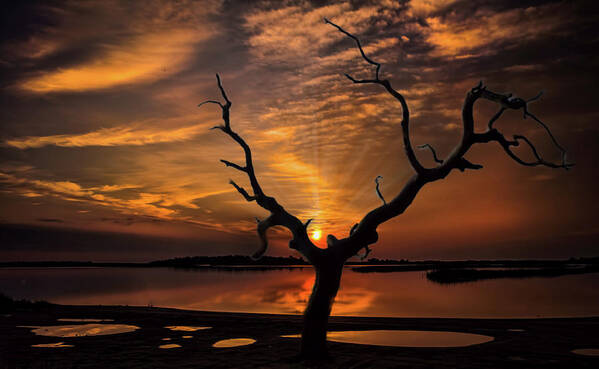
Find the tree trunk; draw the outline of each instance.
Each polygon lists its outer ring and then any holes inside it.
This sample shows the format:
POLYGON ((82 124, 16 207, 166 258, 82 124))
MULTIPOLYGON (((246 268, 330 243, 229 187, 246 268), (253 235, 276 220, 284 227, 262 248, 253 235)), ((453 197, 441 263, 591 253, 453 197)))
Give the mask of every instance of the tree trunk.
POLYGON ((327 356, 326 341, 327 325, 333 303, 339 288, 343 267, 343 262, 333 261, 329 261, 315 267, 316 275, 315 282, 311 296, 304 314, 304 325, 302 333, 300 356, 305 359, 319 359, 327 356))

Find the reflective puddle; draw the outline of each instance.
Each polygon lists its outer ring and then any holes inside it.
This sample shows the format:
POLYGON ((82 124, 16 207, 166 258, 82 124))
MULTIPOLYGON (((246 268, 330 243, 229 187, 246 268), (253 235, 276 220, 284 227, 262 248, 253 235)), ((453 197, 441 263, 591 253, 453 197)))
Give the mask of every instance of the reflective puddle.
POLYGON ((186 335, 181 337, 184 339, 190 339, 194 337, 190 335, 186 335))
POLYGON ((19 326, 23 328, 32 328, 31 332, 37 335, 57 337, 71 337, 92 336, 117 334, 131 332, 140 328, 136 326, 120 324, 83 324, 79 325, 70 325, 48 326, 19 326))
POLYGON ((195 326, 166 326, 165 328, 169 329, 173 331, 179 331, 192 332, 196 331, 201 330, 211 329, 213 327, 195 326))
POLYGON ((66 322, 111 322, 115 320, 113 319, 88 319, 68 318, 59 318, 61 319, 57 319, 57 321, 66 322))
POLYGON ((170 338, 162 338, 162 341, 169 341, 172 339, 170 338))
POLYGON ((219 348, 223 348, 236 347, 241 346, 250 345, 256 342, 256 340, 249 338, 235 338, 233 339, 228 339, 219 341, 213 344, 212 347, 219 348))
POLYGON ((31 347, 48 348, 58 348, 75 347, 72 345, 64 344, 64 342, 57 342, 57 343, 37 344, 31 345, 31 347))
POLYGON ((599 356, 599 349, 591 348, 587 349, 576 349, 571 351, 572 353, 580 355, 589 356, 599 356))
MULTIPOLYGON (((457 332, 431 331, 391 330, 372 330, 370 331, 331 331, 327 333, 327 340, 336 342, 371 345, 384 346, 407 347, 462 347, 485 343, 495 340, 490 336, 457 332)), ((280 337, 299 338, 301 335, 284 335, 280 337)))
POLYGON ((160 345, 159 348, 161 349, 165 349, 180 348, 181 346, 177 344, 163 344, 165 345, 160 345))

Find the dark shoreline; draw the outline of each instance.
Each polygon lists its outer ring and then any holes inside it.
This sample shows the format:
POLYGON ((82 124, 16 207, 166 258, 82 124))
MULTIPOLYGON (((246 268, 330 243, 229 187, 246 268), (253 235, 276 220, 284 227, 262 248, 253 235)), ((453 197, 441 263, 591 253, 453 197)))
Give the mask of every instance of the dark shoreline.
POLYGON ((0 340, 0 368, 279 368, 321 367, 326 368, 391 368, 398 367, 421 368, 554 368, 558 367, 581 368, 597 367, 599 358, 576 355, 570 351, 579 348, 599 348, 599 317, 579 318, 512 319, 391 318, 331 317, 329 330, 361 330, 386 329, 452 331, 480 334, 496 337, 492 342, 461 348, 418 348, 358 345, 329 342, 332 359, 323 363, 311 365, 296 363, 290 359, 297 353, 298 340, 279 338, 284 334, 294 334, 301 331, 302 317, 298 315, 202 312, 163 308, 112 306, 72 306, 48 304, 36 307, 20 308, 0 318, 0 336, 11 338, 0 340), (61 338, 35 336, 29 329, 16 326, 47 325, 58 325, 58 318, 81 318, 114 319, 115 323, 138 325, 141 329, 134 332, 105 336, 61 338), (235 337, 250 337, 258 340, 254 345, 227 349, 215 349, 210 346, 217 340, 235 337), (193 339, 181 339, 182 334, 164 329, 168 325, 190 325, 213 326, 211 330, 192 333, 193 339), (32 348, 31 344, 59 342, 75 345, 64 349, 32 348), (183 347, 173 350, 158 350, 163 337, 172 337, 172 343, 179 343, 183 347))

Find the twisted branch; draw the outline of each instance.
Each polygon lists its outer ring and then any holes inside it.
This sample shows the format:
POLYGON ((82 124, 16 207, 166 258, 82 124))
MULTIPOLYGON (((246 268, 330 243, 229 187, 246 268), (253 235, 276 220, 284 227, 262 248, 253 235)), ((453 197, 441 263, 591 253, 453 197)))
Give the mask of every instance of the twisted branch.
POLYGON ((360 84, 369 83, 378 84, 384 87, 388 93, 392 95, 395 99, 399 101, 402 107, 402 111, 403 115, 401 124, 403 136, 404 149, 411 165, 417 173, 421 173, 425 172, 425 168, 419 162, 415 154, 411 144, 409 132, 409 110, 404 97, 392 87, 390 82, 387 80, 381 80, 379 77, 380 64, 367 57, 363 50, 359 39, 336 24, 325 18, 325 23, 329 24, 336 28, 341 32, 353 39, 356 43, 364 60, 369 63, 376 66, 375 79, 370 79, 358 80, 347 74, 344 75, 355 84, 360 84))
POLYGON ((378 175, 375 179, 376 186, 375 189, 378 196, 380 198, 384 205, 386 205, 386 202, 380 190, 380 184, 379 180, 383 178, 382 176, 378 175))
POLYGON ((444 161, 438 158, 435 149, 429 144, 425 144, 417 146, 418 148, 422 149, 429 148, 433 156, 433 158, 436 163, 443 164, 444 161))
POLYGON ((226 160, 220 160, 228 167, 232 167, 246 173, 249 179, 253 195, 238 185, 231 179, 230 184, 249 202, 254 201, 263 208, 271 213, 266 219, 262 220, 257 219, 257 231, 261 241, 260 247, 253 255, 254 258, 259 258, 266 252, 268 245, 268 240, 266 234, 267 230, 272 227, 278 225, 284 226, 290 230, 293 237, 290 243, 290 247, 296 249, 309 261, 313 264, 319 263, 322 251, 312 243, 307 235, 306 228, 302 222, 297 218, 289 213, 277 202, 275 198, 267 196, 263 191, 256 177, 253 164, 251 150, 243 138, 231 129, 230 122, 230 110, 232 103, 229 99, 222 85, 220 76, 216 73, 217 85, 225 102, 224 104, 216 100, 207 100, 198 105, 199 106, 209 103, 215 104, 220 106, 222 110, 223 125, 213 127, 212 129, 219 129, 230 137, 240 145, 244 151, 245 155, 245 167, 226 160))
POLYGON ((366 84, 370 83, 382 85, 402 106, 403 115, 401 123, 405 150, 411 165, 416 172, 405 185, 401 191, 388 203, 383 204, 367 213, 357 226, 353 226, 348 237, 337 241, 337 245, 343 245, 346 249, 344 256, 349 257, 355 255, 360 249, 365 248, 366 256, 369 251, 368 245, 374 243, 378 238, 376 231, 377 227, 384 222, 403 213, 411 204, 420 190, 425 184, 445 178, 453 169, 463 171, 467 169, 476 170, 481 169, 482 165, 472 163, 464 157, 473 144, 497 141, 512 159, 523 165, 531 166, 542 165, 554 168, 562 168, 567 169, 573 165, 566 162, 565 150, 559 145, 547 126, 528 111, 528 103, 538 100, 542 93, 528 100, 514 97, 510 94, 501 94, 487 90, 481 81, 467 94, 462 111, 463 128, 462 139, 445 161, 439 160, 434 149, 429 143, 417 147, 422 148, 428 148, 431 152, 436 163, 441 164, 434 168, 423 168, 414 155, 409 136, 409 116, 407 104, 402 95, 392 88, 390 82, 386 80, 380 80, 379 75, 380 64, 372 61, 364 53, 360 42, 357 38, 325 18, 326 23, 334 26, 341 32, 355 40, 364 59, 369 63, 377 66, 374 79, 356 79, 346 73, 346 77, 355 84, 366 84), (525 137, 521 135, 515 136, 513 141, 507 140, 493 125, 507 109, 517 110, 523 109, 524 118, 529 116, 542 125, 550 136, 556 147, 562 151, 562 164, 557 164, 546 161, 541 157, 532 143, 525 137), (489 120, 487 131, 481 134, 474 131, 473 105, 480 97, 500 104, 500 110, 489 120), (536 162, 527 162, 521 159, 511 151, 511 146, 519 146, 519 140, 525 142, 531 149, 536 159, 536 162))

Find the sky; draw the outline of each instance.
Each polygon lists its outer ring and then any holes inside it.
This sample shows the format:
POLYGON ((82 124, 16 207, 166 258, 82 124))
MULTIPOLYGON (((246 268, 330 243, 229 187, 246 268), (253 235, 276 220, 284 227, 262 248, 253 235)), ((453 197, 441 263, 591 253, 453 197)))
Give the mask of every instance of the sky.
MULTIPOLYGON (((142 1, 10 1, 2 11, 0 69, 0 260, 64 260, 137 261, 188 255, 252 254, 258 247, 255 217, 264 218, 268 214, 254 203, 248 203, 228 184, 229 178, 249 188, 246 177, 219 162, 223 159, 243 164, 242 150, 226 134, 208 128, 221 123, 218 105, 196 106, 206 99, 221 99, 214 75, 219 73, 232 103, 231 125, 252 147, 256 172, 265 192, 302 220, 313 219, 308 232, 322 248, 327 234, 346 237, 352 225, 381 203, 375 192, 374 177, 382 176, 381 191, 388 200, 397 194, 413 172, 404 155, 400 132, 401 106, 379 86, 352 84, 343 74, 372 78, 374 69, 363 61, 353 41, 323 21, 324 16, 361 38, 366 53, 382 65, 381 74, 408 100, 413 145, 432 144, 441 158, 448 155, 461 137, 461 107, 467 92, 481 80, 492 90, 529 98, 543 90, 543 98, 530 105, 530 110, 547 124, 576 166, 570 170, 519 166, 495 144, 475 145, 465 157, 485 167, 479 171, 453 172, 445 179, 427 185, 406 212, 382 225, 371 256, 381 258, 437 259, 492 258, 561 258, 599 255, 599 178, 598 31, 599 15, 592 1, 407 0, 403 1, 142 1)), ((495 126, 506 135, 523 134, 532 139, 542 156, 559 163, 560 154, 540 125, 514 111, 506 113, 495 126)), ((283 229, 270 229, 270 255, 297 255, 288 248, 289 233, 283 229)), ((475 107, 477 130, 482 131, 498 106, 481 100, 475 107)), ((429 151, 416 153, 424 165, 435 166, 429 151)), ((525 159, 533 156, 523 147, 516 152, 525 159)))

